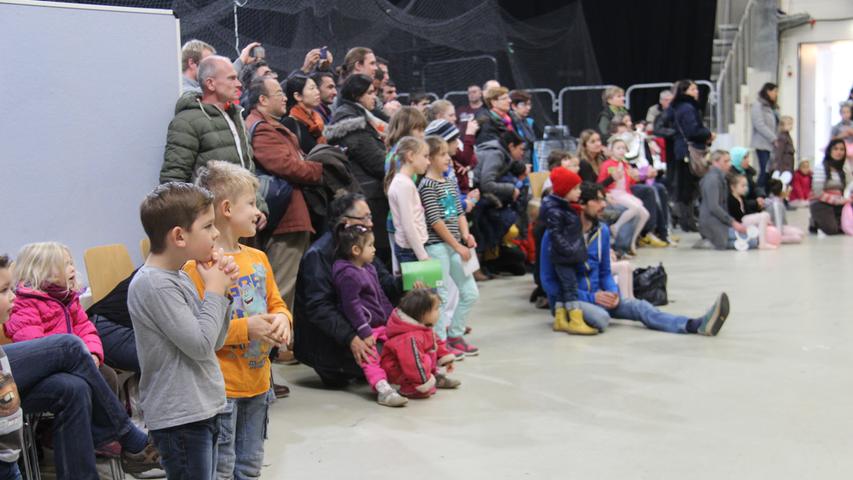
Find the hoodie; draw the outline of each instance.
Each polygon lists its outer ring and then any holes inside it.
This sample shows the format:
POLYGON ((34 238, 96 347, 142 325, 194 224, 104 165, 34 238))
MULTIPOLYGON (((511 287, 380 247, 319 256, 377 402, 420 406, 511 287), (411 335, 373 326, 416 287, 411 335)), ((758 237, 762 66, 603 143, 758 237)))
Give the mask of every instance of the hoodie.
POLYGON ((474 171, 475 180, 482 194, 493 194, 505 204, 511 203, 515 185, 498 180, 508 172, 512 159, 507 149, 497 140, 492 140, 476 146, 476 155, 478 162, 474 171))
POLYGON ((400 385, 400 393, 405 396, 418 397, 428 397, 436 392, 436 380, 434 374, 438 366, 444 366, 453 362, 455 357, 437 337, 431 327, 427 327, 398 309, 395 309, 389 317, 386 327, 387 340, 384 345, 381 356, 381 366, 386 373, 390 383, 400 385))

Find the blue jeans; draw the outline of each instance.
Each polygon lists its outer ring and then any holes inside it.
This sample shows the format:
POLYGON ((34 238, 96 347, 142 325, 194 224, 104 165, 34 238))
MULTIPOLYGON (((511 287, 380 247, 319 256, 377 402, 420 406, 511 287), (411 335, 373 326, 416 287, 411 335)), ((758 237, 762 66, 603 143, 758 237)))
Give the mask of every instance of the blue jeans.
POLYGON ((570 266, 564 265, 553 264, 555 273, 559 282, 559 294, 555 301, 564 303, 565 304, 577 301, 578 297, 578 291, 577 272, 575 268, 570 266))
POLYGON ((443 281, 436 289, 441 299, 441 308, 440 321, 433 327, 440 339, 462 337, 467 323, 467 319, 471 309, 479 297, 479 292, 473 275, 467 276, 464 271, 460 255, 444 242, 436 244, 428 245, 425 248, 430 257, 436 259, 441 263, 442 273, 445 283, 449 279, 453 281, 459 292, 459 300, 451 318, 449 318, 445 308, 448 297, 448 293, 443 281))
POLYGON ((771 152, 767 150, 756 149, 755 151, 759 161, 759 173, 757 181, 757 186, 766 189, 766 185, 769 177, 767 170, 770 158, 771 152))
POLYGON ((82 340, 76 336, 63 334, 4 346, 22 400, 22 409, 25 414, 47 412, 53 413, 55 417, 53 424, 54 456, 58 479, 99 479, 96 468, 94 448, 115 440, 136 428, 130 421, 125 409, 99 372, 82 340))
POLYGON ((22 478, 21 473, 18 467, 17 463, 9 463, 0 461, 0 480, 21 480, 22 478))
POLYGON ((686 333, 687 317, 674 315, 659 310, 645 300, 629 299, 621 298, 616 308, 608 310, 596 304, 582 302, 578 303, 584 315, 584 319, 587 324, 604 332, 609 324, 611 318, 638 321, 642 322, 647 328, 672 333, 686 333))
POLYGON ((110 366, 118 369, 140 373, 140 367, 136 347, 134 329, 116 323, 105 317, 98 315, 94 315, 92 320, 95 325, 103 344, 105 359, 105 363, 110 366))
MULTIPOLYGON (((735 240, 737 240, 738 236, 737 232, 732 228, 728 228, 728 237, 727 248, 731 250, 734 249, 735 240)), ((758 249, 758 238, 748 240, 749 249, 758 249)))
POLYGON ((269 391, 254 397, 242 398, 228 398, 226 411, 219 415, 220 423, 217 451, 217 479, 224 480, 235 480, 256 479, 260 478, 264 454, 264 444, 268 421, 269 397, 269 391))
POLYGON ((150 434, 161 456, 161 463, 169 480, 211 480, 216 470, 216 450, 219 431, 219 416, 217 415, 208 419, 196 422, 158 430, 151 430, 150 434))
MULTIPOLYGON (((629 251, 631 247, 634 232, 637 226, 637 219, 633 219, 622 226, 618 233, 618 234, 613 240, 613 249, 618 251, 625 252, 629 251)), ((605 210, 608 210, 618 218, 619 215, 626 210, 625 207, 608 205, 605 210)))
POLYGON ((395 242, 393 246, 394 253, 397 259, 398 263, 413 262, 419 261, 413 249, 400 247, 395 242))

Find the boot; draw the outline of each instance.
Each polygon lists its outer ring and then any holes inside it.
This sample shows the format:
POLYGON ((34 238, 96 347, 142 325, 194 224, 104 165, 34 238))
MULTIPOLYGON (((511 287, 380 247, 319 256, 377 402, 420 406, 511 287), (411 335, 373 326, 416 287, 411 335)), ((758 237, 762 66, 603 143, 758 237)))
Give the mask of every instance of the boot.
POLYGON ((580 335, 595 335, 599 333, 598 330, 586 324, 583 317, 583 312, 579 309, 573 309, 568 312, 569 319, 568 326, 566 331, 571 334, 580 335))
POLYGON ((559 331, 570 332, 570 328, 567 310, 561 306, 556 308, 555 307, 555 312, 553 326, 553 331, 559 331))

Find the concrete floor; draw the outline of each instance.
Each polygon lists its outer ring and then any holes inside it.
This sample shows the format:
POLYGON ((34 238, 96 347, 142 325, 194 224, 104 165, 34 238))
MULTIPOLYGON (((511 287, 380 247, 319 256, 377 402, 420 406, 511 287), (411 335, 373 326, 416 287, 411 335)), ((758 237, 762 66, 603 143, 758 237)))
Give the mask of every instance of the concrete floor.
MULTIPOLYGON (((853 261, 853 238, 807 238, 806 243, 774 251, 724 252, 690 250, 696 235, 684 235, 680 248, 640 250, 637 267, 664 262, 669 274, 670 311, 694 315, 702 314, 718 291, 725 290, 732 300, 731 316, 717 338, 659 333, 630 322, 617 322, 603 336, 577 337, 551 332, 549 315, 526 302, 533 285, 530 276, 481 283, 481 300, 473 312, 471 341, 481 347, 482 355, 461 362, 456 376, 464 382, 458 391, 440 391, 430 400, 414 401, 401 410, 378 406, 366 385, 356 385, 345 391, 324 390, 314 372, 303 366, 275 366, 275 374, 292 385, 292 396, 272 406, 263 478, 433 479, 437 478, 540 479, 572 478, 583 479, 754 479, 849 478, 853 467, 853 415, 848 414, 853 394, 850 306, 853 283, 845 276, 853 261)), ((794 223, 804 225, 805 211, 793 214, 794 223)))

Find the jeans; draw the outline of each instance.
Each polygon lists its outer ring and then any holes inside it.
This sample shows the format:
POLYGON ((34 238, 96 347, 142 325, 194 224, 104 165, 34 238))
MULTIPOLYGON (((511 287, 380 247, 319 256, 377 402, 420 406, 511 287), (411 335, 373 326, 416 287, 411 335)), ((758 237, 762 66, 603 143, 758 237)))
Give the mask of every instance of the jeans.
MULTIPOLYGON (((618 251, 625 252, 630 251, 634 233, 637 227, 637 219, 633 219, 626 223, 625 223, 618 233, 613 239, 613 249, 618 251)), ((624 207, 609 205, 605 210, 609 211, 611 216, 618 217, 625 209, 624 207)))
POLYGON ((413 262, 419 261, 413 249, 401 247, 394 242, 393 249, 398 263, 413 262))
POLYGON ((130 421, 124 407, 104 380, 91 358, 88 350, 81 339, 73 335, 61 334, 4 346, 22 401, 24 414, 50 412, 56 417, 53 423, 54 455, 58 479, 98 479, 95 461, 94 447, 103 445, 125 435, 135 428, 130 421))
POLYGON ((479 298, 479 291, 473 276, 466 275, 464 271, 461 256, 444 242, 425 246, 426 250, 430 257, 438 260, 441 264, 444 282, 436 288, 441 300, 441 308, 440 321, 433 327, 437 335, 443 340, 449 337, 455 338, 464 336, 465 327, 470 310, 479 298), (452 280, 459 292, 459 299, 451 317, 446 308, 448 297, 448 291, 444 284, 448 279, 452 280))
POLYGON ((219 433, 219 414, 208 419, 196 422, 158 430, 151 430, 150 434, 161 456, 161 463, 169 480, 211 480, 216 469, 217 457, 216 452, 217 440, 219 433))
POLYGON ((670 211, 669 206, 669 195, 666 186, 662 183, 657 182, 651 185, 655 191, 658 211, 656 222, 654 226, 656 235, 661 239, 667 241, 669 234, 670 211))
POLYGON ((95 325, 103 344, 105 359, 105 363, 110 366, 118 369, 140 373, 140 369, 135 340, 135 334, 132 328, 116 323, 105 317, 98 315, 94 315, 92 320, 95 325))
POLYGON ((756 149, 755 151, 759 161, 759 173, 758 178, 756 183, 758 187, 760 187, 766 190, 767 182, 769 176, 767 170, 771 152, 767 150, 756 149))
POLYGON ((22 480, 22 476, 17 464, 18 463, 9 463, 0 461, 0 480, 22 480))
POLYGON ((577 301, 578 297, 578 291, 577 272, 575 268, 570 266, 554 264, 553 267, 559 283, 559 296, 554 300, 557 302, 561 302, 568 308, 568 303, 577 301))
POLYGON ((636 184, 631 187, 631 193, 642 201, 644 207, 649 213, 649 218, 639 235, 642 236, 652 231, 654 227, 657 223, 660 212, 657 204, 657 200, 654 188, 648 185, 640 183, 641 184, 636 184))
POLYGON ((254 397, 242 398, 228 398, 225 412, 219 415, 220 427, 217 450, 216 478, 220 480, 240 480, 260 478, 264 454, 264 442, 266 435, 268 421, 269 399, 269 391, 254 397))
MULTIPOLYGON (((738 233, 732 228, 728 228, 728 236, 727 249, 731 250, 735 249, 735 242, 738 238, 738 233)), ((759 242, 758 238, 748 239, 748 249, 754 249, 758 248, 759 242)))
POLYGON ((620 301, 616 308, 608 310, 596 304, 579 302, 580 308, 584 315, 584 319, 587 324, 602 331, 606 329, 611 318, 638 321, 642 322, 647 328, 672 333, 686 333, 687 317, 670 314, 659 310, 645 300, 620 298, 620 301))

